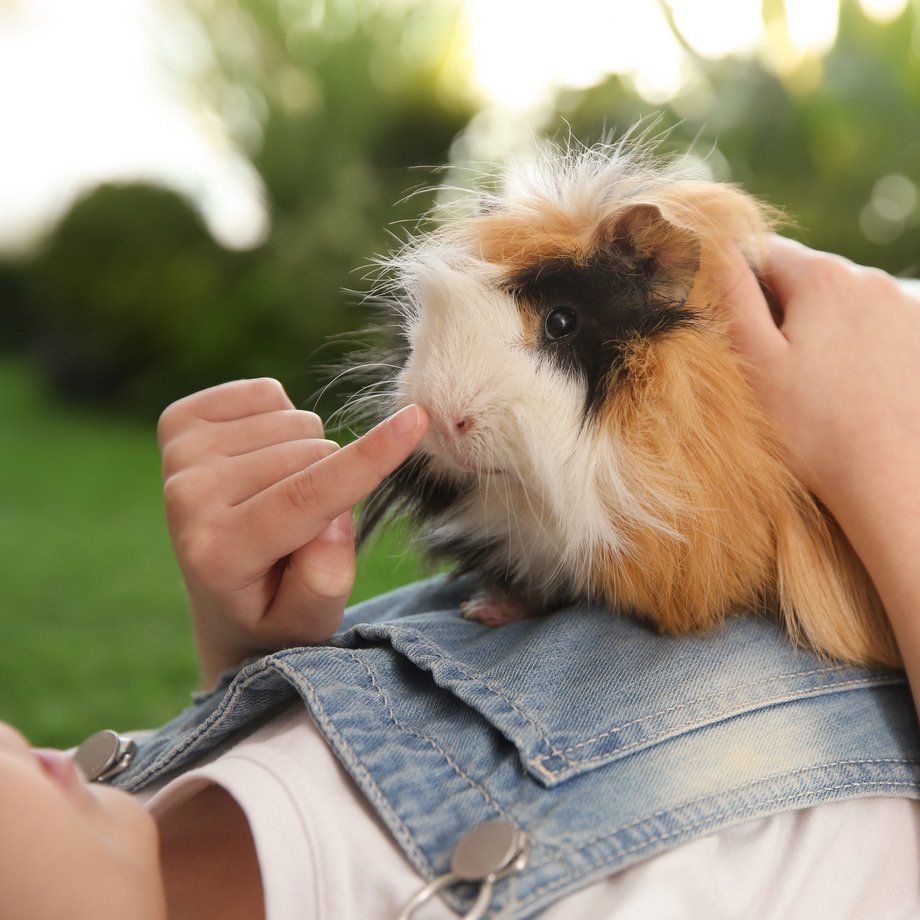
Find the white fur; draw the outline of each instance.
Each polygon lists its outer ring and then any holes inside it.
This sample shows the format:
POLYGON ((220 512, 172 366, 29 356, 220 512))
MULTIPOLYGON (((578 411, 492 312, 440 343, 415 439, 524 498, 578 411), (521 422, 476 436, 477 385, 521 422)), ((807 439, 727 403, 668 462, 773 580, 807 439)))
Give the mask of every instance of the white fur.
POLYGON ((417 246, 401 268, 409 308, 404 319, 411 354, 397 382, 397 404, 420 403, 432 417, 432 429, 421 446, 445 473, 464 482, 478 480, 478 490, 458 508, 451 509, 451 520, 438 523, 438 533, 473 536, 485 542, 496 537, 508 541, 507 573, 543 590, 584 589, 592 559, 601 546, 618 555, 627 549, 609 513, 611 502, 624 517, 657 526, 619 476, 615 443, 601 437, 584 418, 586 384, 565 373, 526 342, 521 316, 513 299, 498 287, 496 268, 442 243, 417 246), (462 432, 455 432, 457 420, 468 420, 462 432))

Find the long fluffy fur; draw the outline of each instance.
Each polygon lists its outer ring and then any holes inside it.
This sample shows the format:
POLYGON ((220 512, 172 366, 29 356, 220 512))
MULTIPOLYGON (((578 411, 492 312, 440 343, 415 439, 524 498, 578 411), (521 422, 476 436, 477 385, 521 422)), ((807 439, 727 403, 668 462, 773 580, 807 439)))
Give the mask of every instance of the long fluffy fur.
POLYGON ((537 611, 587 597, 639 615, 669 633, 713 627, 731 612, 752 608, 779 613, 794 639, 842 660, 896 665, 900 659, 876 592, 840 530, 789 471, 774 431, 758 405, 731 348, 719 299, 720 275, 739 246, 756 270, 774 215, 737 188, 696 178, 678 164, 662 164, 640 146, 546 148, 530 165, 506 173, 501 191, 482 197, 475 209, 413 239, 389 260, 375 294, 386 306, 393 345, 370 401, 383 413, 413 401, 427 407, 435 425, 418 453, 371 497, 364 513, 364 534, 390 512, 409 511, 429 552, 480 574, 485 584, 537 611), (539 287, 553 270, 578 278, 606 265, 630 304, 628 335, 596 344, 611 365, 592 382, 553 354, 542 325, 549 306, 527 299, 527 285, 539 287))

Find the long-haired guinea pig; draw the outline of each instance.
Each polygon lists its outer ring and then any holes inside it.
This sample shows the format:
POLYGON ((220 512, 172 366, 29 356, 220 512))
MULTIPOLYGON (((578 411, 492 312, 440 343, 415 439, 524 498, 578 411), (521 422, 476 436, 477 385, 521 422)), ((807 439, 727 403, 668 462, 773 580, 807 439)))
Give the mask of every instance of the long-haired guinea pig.
POLYGON ((469 608, 470 615, 492 624, 587 599, 639 616, 671 634, 715 626, 728 614, 752 609, 779 613, 794 639, 845 661, 898 664, 898 652, 873 585, 839 529, 785 465, 778 441, 741 371, 720 306, 720 275, 738 247, 756 270, 771 220, 768 210, 734 187, 696 178, 677 163, 661 165, 649 153, 623 145, 545 149, 527 167, 505 172, 500 190, 481 196, 471 214, 443 219, 433 231, 420 234, 387 260, 375 293, 384 306, 393 342, 377 381, 380 415, 414 402, 426 408, 432 424, 420 447, 367 501, 358 530, 362 537, 392 513, 409 513, 428 555, 478 575, 484 592, 469 608))

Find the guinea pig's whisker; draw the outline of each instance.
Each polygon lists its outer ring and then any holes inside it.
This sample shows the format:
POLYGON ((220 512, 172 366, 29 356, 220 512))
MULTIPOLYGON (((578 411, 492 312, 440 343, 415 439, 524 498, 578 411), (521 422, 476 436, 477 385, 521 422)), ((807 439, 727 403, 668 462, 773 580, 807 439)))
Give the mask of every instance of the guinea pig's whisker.
MULTIPOLYGON (((318 391, 313 400, 314 406, 318 405, 330 390, 342 383, 342 381, 354 376, 367 375, 369 371, 399 371, 398 365, 381 362, 369 362, 360 364, 353 364, 343 368, 318 391)), ((372 382, 390 386, 393 382, 383 377, 372 382)))
POLYGON ((328 429, 348 429, 357 434, 365 427, 368 419, 372 421, 386 413, 390 406, 391 400, 388 394, 371 394, 352 400, 328 416, 326 423, 328 429))
MULTIPOLYGON (((392 391, 394 386, 392 381, 384 380, 375 380, 366 380, 358 391, 354 391, 354 395, 359 395, 364 393, 369 390, 392 391)), ((351 396, 346 402, 351 401, 351 396)))
MULTIPOLYGON (((395 387, 392 381, 386 380, 370 380, 354 393, 355 396, 363 395, 368 392, 373 392, 375 391, 389 395, 393 395, 395 391, 395 387)), ((351 402, 351 398, 347 401, 351 402)))
MULTIPOLYGON (((375 363, 356 364, 346 368, 335 375, 323 389, 324 392, 346 378, 366 373, 371 370, 390 371, 399 371, 399 366, 395 364, 386 364, 382 362, 373 362, 375 363)), ((382 378, 371 382, 377 384, 390 384, 389 380, 382 378)))
POLYGON ((395 387, 391 380, 373 380, 366 383, 351 395, 340 408, 333 413, 327 421, 332 424, 336 420, 344 420, 349 419, 359 423, 364 422, 374 422, 388 413, 388 403, 392 404, 395 393, 395 387), (378 411, 374 406, 381 404, 378 411))

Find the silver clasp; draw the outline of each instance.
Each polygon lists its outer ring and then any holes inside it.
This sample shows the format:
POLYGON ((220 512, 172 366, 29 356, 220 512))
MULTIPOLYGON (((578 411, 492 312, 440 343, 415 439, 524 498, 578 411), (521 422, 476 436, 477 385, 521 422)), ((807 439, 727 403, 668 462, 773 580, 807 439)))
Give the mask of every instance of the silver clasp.
POLYGON ((464 915, 463 920, 480 920, 485 914, 491 900, 495 882, 523 870, 526 866, 528 854, 528 838, 525 832, 501 820, 491 820, 473 828, 462 837, 452 852, 450 872, 437 877, 420 890, 403 908, 396 920, 410 920, 412 914, 423 904, 444 888, 459 882, 480 882, 480 887, 476 900, 470 910, 464 915))
POLYGON ((73 756, 75 764, 88 782, 105 782, 127 769, 134 757, 137 749, 134 741, 111 730, 104 730, 94 734, 88 738, 78 747, 73 756))

